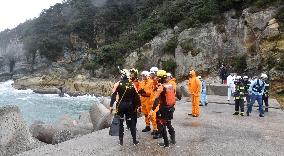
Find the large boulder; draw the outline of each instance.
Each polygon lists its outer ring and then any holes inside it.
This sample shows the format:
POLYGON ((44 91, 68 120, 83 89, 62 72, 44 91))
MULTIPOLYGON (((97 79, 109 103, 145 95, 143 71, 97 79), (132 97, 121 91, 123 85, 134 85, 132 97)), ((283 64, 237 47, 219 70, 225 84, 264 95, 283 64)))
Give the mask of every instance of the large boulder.
POLYGON ((32 138, 32 136, 27 125, 25 124, 20 112, 19 108, 16 106, 6 106, 0 108, 0 155, 8 155, 6 156, 13 155, 18 154, 18 153, 32 149, 32 148, 36 142, 34 138, 32 138))
POLYGON ((90 113, 91 121, 93 125, 95 131, 98 130, 100 130, 106 128, 110 126, 113 115, 111 114, 109 109, 107 109, 104 105, 99 103, 96 103, 92 105, 90 109, 90 113))
POLYGON ((111 100, 110 97, 104 97, 100 100, 101 104, 103 104, 106 108, 110 109, 110 104, 111 100))
POLYGON ((64 115, 63 117, 59 119, 56 123, 52 125, 50 124, 46 124, 42 122, 35 122, 35 123, 31 125, 30 129, 33 136, 34 137, 43 142, 50 144, 56 144, 69 140, 74 137, 75 137, 73 133, 72 134, 72 129, 75 127, 76 123, 76 121, 71 117, 67 115, 64 115))
POLYGON ((187 80, 185 81, 184 81, 180 83, 177 84, 177 90, 179 93, 179 95, 180 93, 182 97, 188 97, 191 95, 189 93, 187 83, 188 85, 188 80, 187 80))

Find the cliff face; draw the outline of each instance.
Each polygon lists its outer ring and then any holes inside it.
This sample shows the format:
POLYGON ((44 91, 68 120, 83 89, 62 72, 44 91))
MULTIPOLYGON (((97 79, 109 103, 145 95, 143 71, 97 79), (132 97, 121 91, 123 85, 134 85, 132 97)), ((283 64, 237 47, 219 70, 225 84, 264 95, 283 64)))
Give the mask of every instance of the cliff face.
MULTIPOLYGON (((186 77, 191 69, 196 69, 201 74, 205 76, 210 73, 211 75, 217 75, 221 63, 226 64, 231 71, 240 74, 247 74, 251 76, 264 72, 268 73, 272 68, 270 64, 271 62, 279 63, 281 55, 283 55, 283 38, 283 32, 280 31, 278 22, 275 18, 277 12, 277 8, 272 7, 258 12, 254 12, 250 9, 243 10, 241 15, 238 18, 235 11, 226 12, 223 16, 224 18, 218 23, 209 23, 200 27, 187 29, 180 32, 179 27, 176 26, 175 28, 166 30, 141 48, 136 50, 127 57, 125 65, 127 67, 139 66, 140 61, 142 60, 144 69, 148 69, 152 66, 158 66, 163 69, 162 61, 173 59, 177 66, 176 67, 175 74, 177 78, 182 79, 186 77), (165 48, 169 45, 169 40, 176 40, 176 46, 173 53, 166 53, 165 48), (246 71, 237 71, 242 69, 235 68, 243 64, 245 64, 246 71), (235 62, 237 58, 242 58, 241 62, 235 62)), ((274 70, 280 78, 280 71, 274 70)))

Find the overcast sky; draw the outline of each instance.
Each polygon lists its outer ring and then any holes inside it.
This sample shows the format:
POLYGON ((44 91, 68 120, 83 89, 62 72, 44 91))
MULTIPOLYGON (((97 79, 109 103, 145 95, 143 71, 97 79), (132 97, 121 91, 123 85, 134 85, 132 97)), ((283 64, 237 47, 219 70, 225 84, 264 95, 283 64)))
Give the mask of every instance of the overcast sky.
POLYGON ((61 0, 0 0, 0 31, 2 31, 8 28, 10 29, 15 27, 19 24, 24 22, 28 19, 31 19, 35 17, 38 17, 41 12, 43 9, 47 9, 51 6, 57 3, 61 3, 63 1, 61 0))

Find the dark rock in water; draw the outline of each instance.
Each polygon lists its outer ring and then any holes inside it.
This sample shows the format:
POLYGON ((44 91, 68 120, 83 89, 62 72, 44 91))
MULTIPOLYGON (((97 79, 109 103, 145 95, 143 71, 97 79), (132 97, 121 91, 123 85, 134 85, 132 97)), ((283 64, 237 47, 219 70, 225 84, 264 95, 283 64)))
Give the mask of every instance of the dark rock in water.
POLYGON ((16 106, 6 106, 0 108, 0 155, 8 155, 6 156, 13 155, 18 154, 18 153, 32 149, 35 145, 36 142, 32 136, 27 125, 25 124, 20 112, 19 108, 16 106))
POLYGON ((58 89, 56 88, 44 88, 42 89, 34 89, 33 91, 34 93, 45 94, 57 94, 58 93, 58 89))

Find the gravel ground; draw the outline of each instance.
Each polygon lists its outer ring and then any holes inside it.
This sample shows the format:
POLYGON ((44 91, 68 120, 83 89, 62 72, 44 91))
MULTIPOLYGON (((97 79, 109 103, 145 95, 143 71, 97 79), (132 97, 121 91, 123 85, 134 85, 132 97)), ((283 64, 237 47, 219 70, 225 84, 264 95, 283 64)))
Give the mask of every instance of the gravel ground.
POLYGON ((259 118, 256 106, 250 117, 233 116, 235 106, 226 104, 226 97, 216 96, 208 96, 209 104, 205 107, 201 107, 201 116, 196 118, 186 115, 191 112, 191 104, 184 98, 178 102, 173 123, 176 133, 177 144, 165 149, 158 146, 158 143, 164 141, 161 139, 157 140, 153 140, 149 133, 142 133, 141 131, 144 127, 143 118, 138 119, 138 139, 141 143, 135 147, 132 143, 130 133, 126 131, 124 147, 118 146, 118 137, 112 137, 108 135, 108 129, 101 130, 57 145, 48 145, 40 148, 25 152, 19 155, 31 155, 33 156, 48 155, 52 156, 57 155, 63 156, 72 155, 76 156, 101 155, 139 155, 143 156, 148 155, 175 155, 179 156, 183 155, 187 156, 194 155, 249 155, 253 156, 258 155, 275 155, 284 156, 284 112, 280 109, 274 109, 280 107, 275 99, 270 100, 271 104, 274 108, 269 109, 264 118, 259 118))

